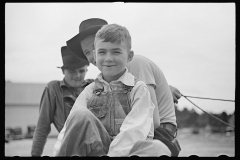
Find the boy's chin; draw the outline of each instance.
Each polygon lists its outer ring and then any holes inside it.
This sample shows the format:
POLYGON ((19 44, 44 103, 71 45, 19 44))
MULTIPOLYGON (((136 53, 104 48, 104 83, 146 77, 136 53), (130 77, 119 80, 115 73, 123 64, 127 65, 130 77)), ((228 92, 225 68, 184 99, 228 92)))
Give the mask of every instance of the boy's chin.
POLYGON ((70 85, 71 87, 76 88, 80 87, 82 83, 80 82, 72 82, 70 85))
POLYGON ((120 73, 115 73, 117 72, 113 73, 109 73, 109 72, 106 74, 103 73, 103 78, 105 79, 109 79, 110 80, 111 78, 111 81, 117 80, 123 75, 120 73))
POLYGON ((110 73, 109 71, 105 73, 103 72, 102 72, 104 77, 116 77, 118 74, 115 73, 117 72, 113 73, 115 72, 110 73))

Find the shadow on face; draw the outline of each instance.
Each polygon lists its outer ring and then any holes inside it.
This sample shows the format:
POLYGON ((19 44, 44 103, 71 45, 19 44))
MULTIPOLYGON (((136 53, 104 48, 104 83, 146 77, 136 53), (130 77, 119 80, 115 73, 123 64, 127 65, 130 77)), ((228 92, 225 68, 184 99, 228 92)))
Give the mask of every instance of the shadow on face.
POLYGON ((88 69, 86 68, 88 67, 86 64, 85 66, 77 69, 63 69, 62 71, 65 76, 64 75, 64 79, 68 86, 69 85, 71 87, 77 88, 75 87, 80 87, 85 78, 85 76, 87 72, 88 69))

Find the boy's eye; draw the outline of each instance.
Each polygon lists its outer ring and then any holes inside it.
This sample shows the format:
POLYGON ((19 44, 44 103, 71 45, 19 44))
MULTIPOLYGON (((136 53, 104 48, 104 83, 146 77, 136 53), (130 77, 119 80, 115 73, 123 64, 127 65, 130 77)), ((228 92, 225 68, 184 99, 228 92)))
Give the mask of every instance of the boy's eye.
POLYGON ((98 54, 104 54, 106 52, 102 51, 99 51, 98 54))
POLYGON ((73 73, 75 71, 73 70, 69 70, 69 72, 73 73))
POLYGON ((115 51, 112 53, 116 54, 120 54, 120 52, 119 51, 115 51))
POLYGON ((87 54, 88 56, 90 52, 85 52, 84 54, 87 56, 87 54))
POLYGON ((74 74, 74 71, 72 70, 68 70, 68 73, 73 74, 74 74))
POLYGON ((80 70, 79 73, 84 73, 86 71, 84 70, 80 70))

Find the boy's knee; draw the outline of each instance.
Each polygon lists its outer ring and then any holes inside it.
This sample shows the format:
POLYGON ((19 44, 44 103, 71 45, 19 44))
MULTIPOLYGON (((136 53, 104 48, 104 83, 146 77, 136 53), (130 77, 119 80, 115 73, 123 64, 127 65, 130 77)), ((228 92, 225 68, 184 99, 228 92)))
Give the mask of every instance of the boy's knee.
POLYGON ((88 109, 82 108, 78 108, 80 109, 75 109, 74 112, 73 110, 69 116, 69 121, 72 121, 77 122, 86 121, 90 119, 95 118, 93 114, 88 109))
POLYGON ((137 141, 132 148, 130 152, 130 156, 136 155, 142 157, 149 156, 154 157, 158 157, 164 155, 171 156, 171 152, 167 146, 165 144, 158 140, 140 140, 142 141, 137 141))
POLYGON ((159 150, 158 149, 159 155, 166 155, 170 157, 171 156, 171 152, 169 148, 162 142, 158 140, 153 140, 153 144, 154 148, 158 148, 159 150))

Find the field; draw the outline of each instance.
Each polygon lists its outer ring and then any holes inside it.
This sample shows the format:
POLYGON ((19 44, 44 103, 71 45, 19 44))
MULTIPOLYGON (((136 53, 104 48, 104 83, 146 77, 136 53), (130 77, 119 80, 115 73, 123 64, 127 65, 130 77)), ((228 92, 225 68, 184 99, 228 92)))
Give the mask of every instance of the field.
MULTIPOLYGON (((235 136, 233 133, 227 136, 226 134, 211 134, 210 132, 202 131, 201 130, 199 134, 192 134, 191 129, 182 129, 178 131, 178 140, 180 144, 182 149, 179 155, 179 157, 188 157, 192 155, 196 155, 200 157, 217 157, 221 155, 225 155, 229 157, 235 157, 235 136)), ((11 156, 9 157, 16 156, 26 157, 30 156, 32 141, 32 139, 24 139, 22 140, 15 140, 8 142, 10 143, 5 143, 5 156, 11 156)), ((45 146, 44 151, 42 156, 52 156, 52 150, 54 145, 56 141, 56 138, 51 138, 49 137, 45 146)))

